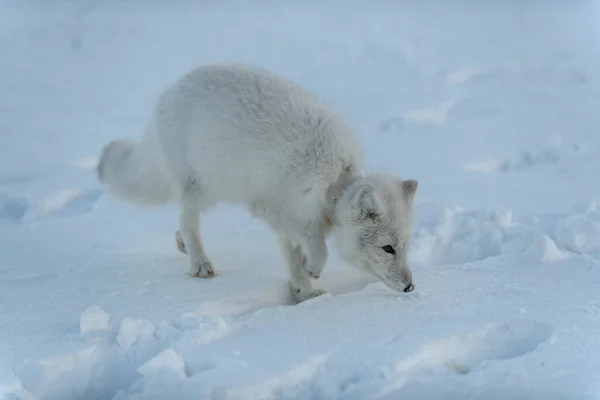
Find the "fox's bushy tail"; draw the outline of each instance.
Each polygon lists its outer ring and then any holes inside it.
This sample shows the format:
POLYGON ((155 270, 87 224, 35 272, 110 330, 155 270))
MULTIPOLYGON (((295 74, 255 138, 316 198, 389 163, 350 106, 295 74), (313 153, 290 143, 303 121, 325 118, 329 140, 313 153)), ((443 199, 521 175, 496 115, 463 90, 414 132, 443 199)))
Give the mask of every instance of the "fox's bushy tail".
POLYGON ((152 206, 166 204, 173 200, 173 192, 163 159, 153 135, 148 135, 139 142, 124 140, 116 140, 105 146, 97 166, 97 175, 100 181, 104 183, 111 194, 121 199, 140 206, 152 206))

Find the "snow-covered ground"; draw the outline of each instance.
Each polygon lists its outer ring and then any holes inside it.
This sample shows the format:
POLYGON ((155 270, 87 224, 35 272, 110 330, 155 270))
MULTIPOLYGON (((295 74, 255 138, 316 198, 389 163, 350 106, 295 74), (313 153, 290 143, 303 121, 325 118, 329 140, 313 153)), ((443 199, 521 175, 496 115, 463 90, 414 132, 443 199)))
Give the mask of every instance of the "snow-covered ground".
POLYGON ((0 4, 0 388, 6 399, 578 399, 600 399, 600 9, 594 1, 323 1, 202 1, 158 2, 3 0, 0 4), (112 139, 140 137, 158 92, 195 65, 216 61, 240 61, 262 65, 303 85, 331 104, 355 129, 364 148, 367 165, 419 180, 417 218, 411 257, 416 290, 408 294, 391 292, 381 283, 342 264, 333 250, 320 285, 330 293, 296 306, 289 297, 286 272, 273 234, 244 210, 221 205, 202 218, 203 239, 219 276, 206 280, 187 276, 187 259, 175 249, 178 208, 137 209, 107 196, 95 178, 94 167, 102 146, 112 139))

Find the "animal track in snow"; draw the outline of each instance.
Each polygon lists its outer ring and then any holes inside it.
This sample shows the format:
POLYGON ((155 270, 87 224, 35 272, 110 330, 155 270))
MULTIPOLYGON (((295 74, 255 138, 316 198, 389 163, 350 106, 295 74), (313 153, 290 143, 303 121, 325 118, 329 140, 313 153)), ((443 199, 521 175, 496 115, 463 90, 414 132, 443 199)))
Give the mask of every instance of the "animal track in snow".
POLYGON ((93 210, 97 202, 101 197, 103 192, 100 190, 83 191, 74 189, 65 189, 56 192, 44 199, 38 206, 32 217, 34 218, 47 217, 70 217, 87 213, 93 210))
POLYGON ((228 399, 271 399, 296 397, 304 389, 308 386, 321 374, 325 364, 330 359, 330 354, 323 354, 312 357, 301 363, 292 369, 257 384, 228 390, 228 399))
POLYGON ((553 164, 586 158, 592 156, 595 152, 595 145, 580 143, 575 141, 569 144, 564 143, 561 137, 556 136, 552 139, 550 145, 537 150, 526 150, 520 153, 517 157, 511 158, 491 158, 465 163, 463 166, 464 170, 471 172, 500 172, 504 173, 515 172, 521 172, 539 166, 553 164))
POLYGON ((445 209, 434 219, 426 221, 422 228, 416 230, 411 253, 411 261, 428 265, 462 264, 480 261, 487 258, 508 254, 519 254, 527 258, 528 262, 540 264, 556 263, 571 257, 568 251, 579 253, 600 254, 600 206, 593 202, 586 208, 575 213, 561 216, 553 215, 540 215, 533 218, 515 215, 509 210, 480 209, 468 210, 458 207, 445 209))
POLYGON ((380 394, 383 396, 402 387, 408 381, 422 374, 437 370, 447 371, 448 369, 459 374, 468 374, 475 368, 483 366, 487 363, 508 360, 524 356, 529 353, 535 351, 539 346, 550 338, 554 328, 547 325, 528 320, 516 320, 498 325, 493 325, 478 329, 469 331, 443 339, 438 340, 425 345, 418 354, 397 363, 390 373, 391 384, 380 394))
POLYGON ((204 302, 196 308, 195 314, 207 317, 225 316, 230 317, 243 317, 263 309, 291 306, 295 304, 292 298, 289 287, 286 283, 281 285, 276 285, 270 288, 264 288, 260 293, 254 294, 249 294, 228 299, 224 299, 204 302))
POLYGON ((27 212, 29 206, 26 200, 11 196, 0 193, 0 224, 7 223, 15 223, 21 221, 24 217, 27 212))
POLYGON ((449 101, 444 101, 436 105, 424 108, 409 110, 404 114, 403 119, 406 122, 418 125, 430 125, 441 126, 445 124, 447 120, 448 114, 454 107, 457 103, 456 100, 447 100, 449 101))

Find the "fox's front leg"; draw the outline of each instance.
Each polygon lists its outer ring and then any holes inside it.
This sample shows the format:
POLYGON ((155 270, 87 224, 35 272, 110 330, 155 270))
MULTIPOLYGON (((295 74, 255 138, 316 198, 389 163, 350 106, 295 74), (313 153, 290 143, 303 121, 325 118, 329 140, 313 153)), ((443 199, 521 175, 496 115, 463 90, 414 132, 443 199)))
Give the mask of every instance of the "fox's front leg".
POLYGON ((310 277, 317 279, 321 276, 322 272, 328 257, 328 251, 324 235, 314 235, 304 239, 302 247, 303 252, 306 258, 304 265, 304 267, 310 277))
POLYGON ((324 291, 313 287, 307 271, 306 264, 307 258, 300 245, 295 245, 286 238, 280 237, 279 242, 289 271, 291 291, 296 301, 301 302, 321 295, 325 293, 324 291))

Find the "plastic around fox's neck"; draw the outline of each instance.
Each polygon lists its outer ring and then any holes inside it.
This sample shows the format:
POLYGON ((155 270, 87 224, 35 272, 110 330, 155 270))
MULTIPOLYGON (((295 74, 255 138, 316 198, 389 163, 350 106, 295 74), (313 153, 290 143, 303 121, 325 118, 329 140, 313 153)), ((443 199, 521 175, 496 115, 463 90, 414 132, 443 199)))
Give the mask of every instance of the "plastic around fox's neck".
POLYGON ((330 189, 330 193, 328 194, 329 210, 325 216, 325 224, 330 227, 340 227, 339 220, 337 217, 339 201, 344 195, 352 184, 359 180, 364 178, 364 176, 361 172, 353 173, 347 169, 342 173, 334 186, 330 189))

